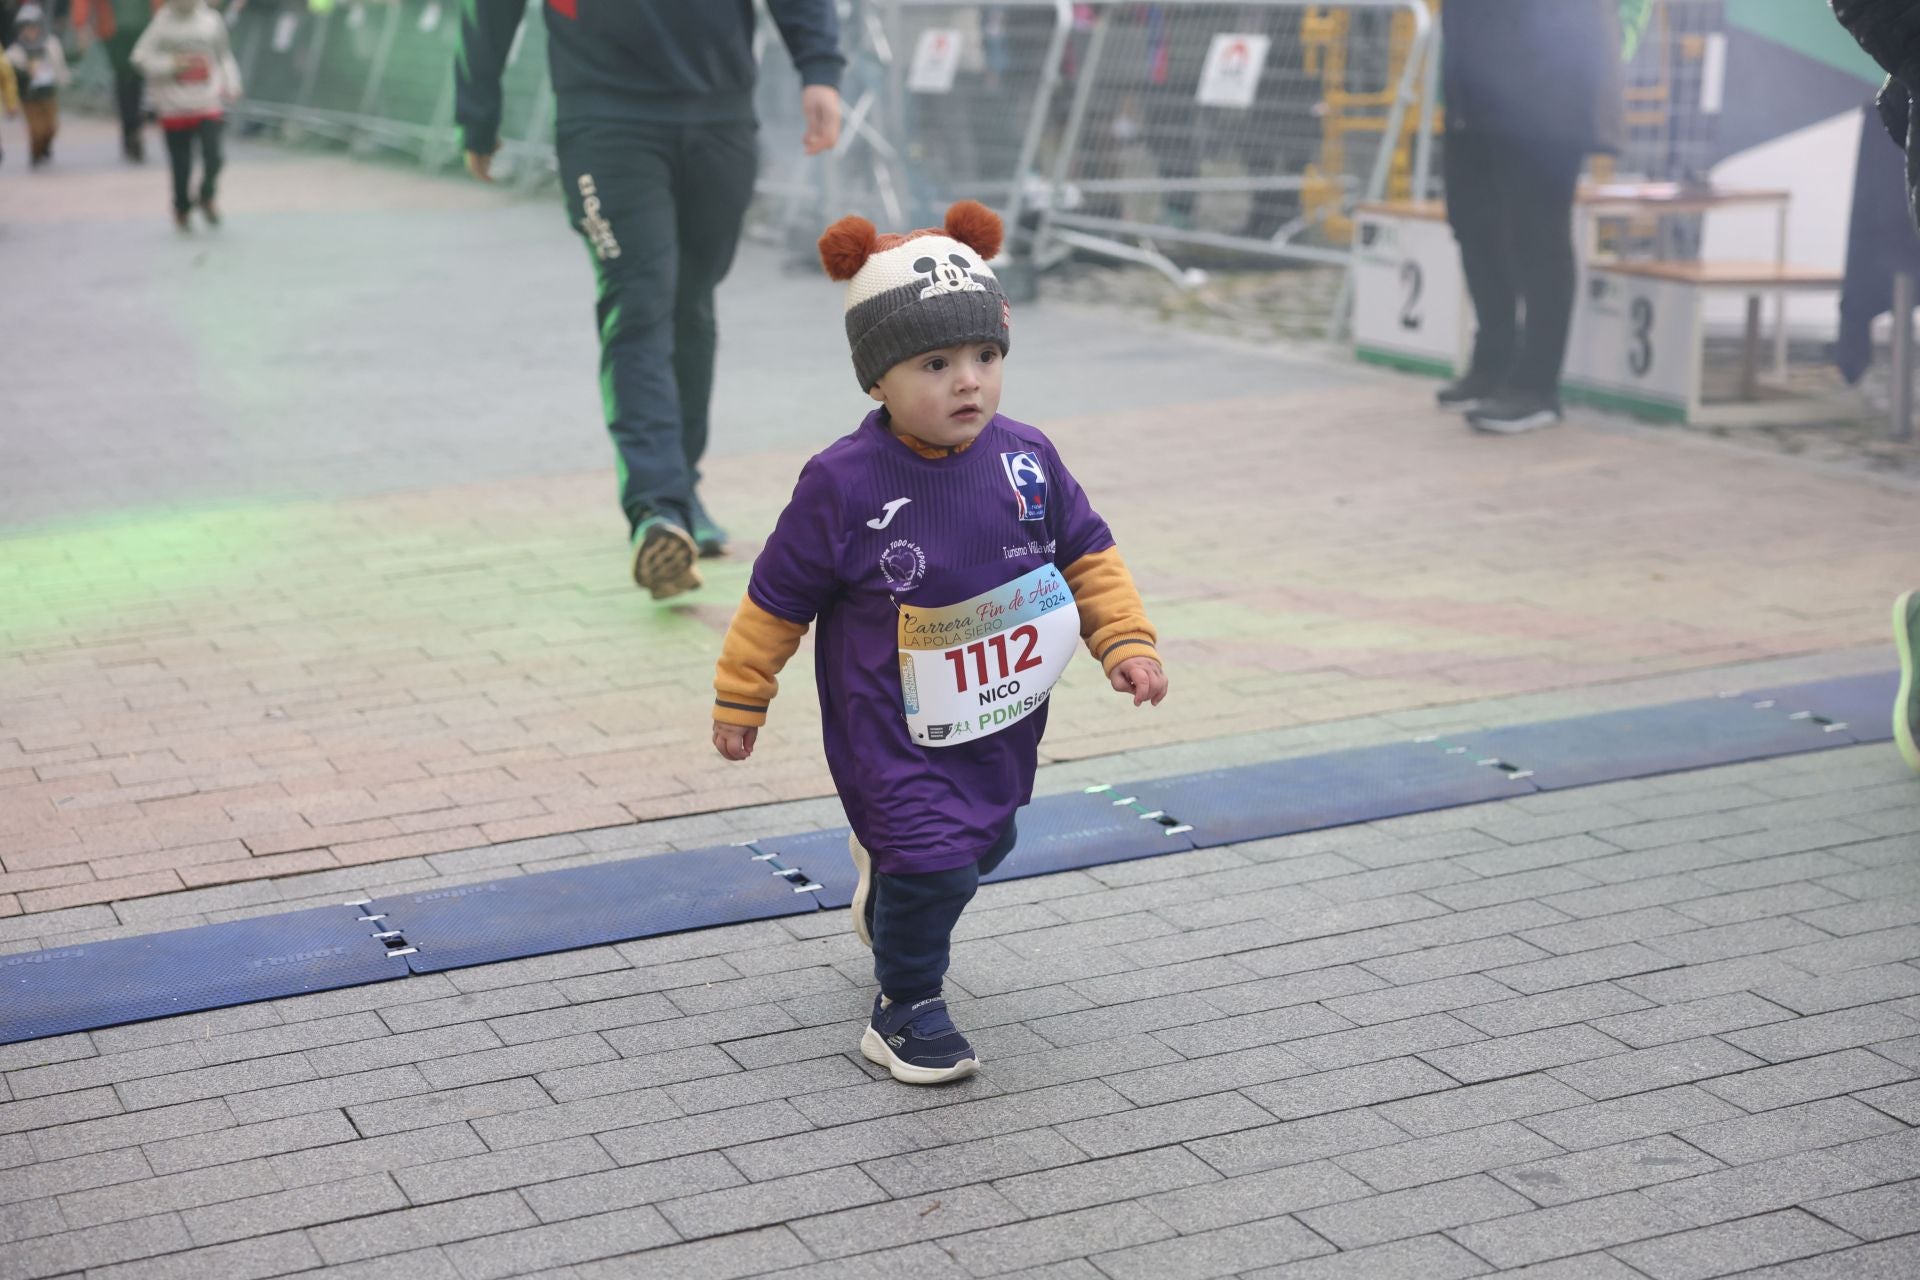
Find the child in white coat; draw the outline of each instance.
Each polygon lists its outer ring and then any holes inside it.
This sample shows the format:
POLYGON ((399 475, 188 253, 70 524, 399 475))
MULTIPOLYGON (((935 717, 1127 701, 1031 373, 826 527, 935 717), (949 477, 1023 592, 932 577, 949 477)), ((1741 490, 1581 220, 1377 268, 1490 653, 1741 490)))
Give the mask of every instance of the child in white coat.
POLYGON ((226 21, 202 0, 165 0, 133 49, 132 60, 146 78, 149 97, 165 136, 171 165, 175 224, 183 231, 190 230, 189 212, 196 204, 209 225, 219 224, 215 187, 224 162, 222 140, 224 108, 241 94, 241 76, 229 43, 226 21), (196 200, 192 188, 193 153, 197 143, 203 174, 196 200))

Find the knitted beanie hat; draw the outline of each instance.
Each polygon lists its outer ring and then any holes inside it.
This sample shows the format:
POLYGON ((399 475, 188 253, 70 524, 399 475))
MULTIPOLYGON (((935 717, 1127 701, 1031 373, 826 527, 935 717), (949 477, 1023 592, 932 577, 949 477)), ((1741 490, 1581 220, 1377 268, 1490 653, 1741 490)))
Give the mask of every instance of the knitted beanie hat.
POLYGON ((863 390, 871 389, 892 366, 926 352, 974 342, 997 344, 1004 355, 1010 347, 1010 309, 1005 295, 986 261, 998 253, 1004 235, 1000 218, 980 203, 964 199, 948 208, 943 227, 882 235, 864 218, 849 215, 829 227, 818 242, 822 262, 830 278, 846 282, 845 321, 855 371, 863 390))

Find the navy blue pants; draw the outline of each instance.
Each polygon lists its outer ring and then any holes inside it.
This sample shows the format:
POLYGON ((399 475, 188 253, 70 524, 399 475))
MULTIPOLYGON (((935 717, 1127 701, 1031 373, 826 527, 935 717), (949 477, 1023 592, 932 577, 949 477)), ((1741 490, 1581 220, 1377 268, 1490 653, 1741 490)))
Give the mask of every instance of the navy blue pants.
POLYGON ((950 962, 951 936, 961 914, 976 893, 980 879, 997 868, 1014 846, 1018 832, 1011 822, 1003 835, 978 862, 950 870, 917 874, 891 874, 876 872, 867 908, 873 943, 875 977, 883 994, 894 1002, 919 1000, 939 992, 950 962))

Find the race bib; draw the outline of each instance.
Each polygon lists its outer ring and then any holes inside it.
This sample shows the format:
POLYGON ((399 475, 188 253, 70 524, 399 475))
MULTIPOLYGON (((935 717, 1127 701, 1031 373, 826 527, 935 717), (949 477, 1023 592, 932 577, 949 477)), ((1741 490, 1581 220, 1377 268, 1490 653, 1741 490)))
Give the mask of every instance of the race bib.
POLYGON ((1056 566, 1049 564, 964 602, 936 608, 899 604, 899 657, 904 706, 912 740, 931 748, 973 741, 1018 722, 1042 706, 1079 644, 1079 613, 1071 592, 1056 566))

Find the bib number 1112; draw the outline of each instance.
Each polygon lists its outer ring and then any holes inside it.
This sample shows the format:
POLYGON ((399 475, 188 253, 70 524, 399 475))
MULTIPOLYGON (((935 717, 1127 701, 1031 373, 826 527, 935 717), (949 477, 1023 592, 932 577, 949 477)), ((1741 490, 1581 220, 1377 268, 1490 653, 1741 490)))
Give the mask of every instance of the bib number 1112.
POLYGON ((1009 636, 998 634, 962 647, 946 651, 942 656, 953 665, 957 692, 964 693, 969 689, 969 668, 970 664, 977 684, 983 686, 1041 666, 1042 660, 1036 651, 1039 641, 1039 631, 1029 624, 1015 629, 1009 636), (1024 644, 1019 656, 1010 666, 1009 639, 1024 644), (994 663, 990 666, 990 654, 994 663))

